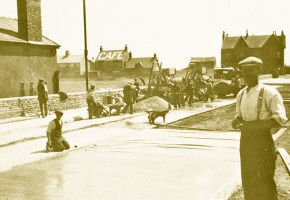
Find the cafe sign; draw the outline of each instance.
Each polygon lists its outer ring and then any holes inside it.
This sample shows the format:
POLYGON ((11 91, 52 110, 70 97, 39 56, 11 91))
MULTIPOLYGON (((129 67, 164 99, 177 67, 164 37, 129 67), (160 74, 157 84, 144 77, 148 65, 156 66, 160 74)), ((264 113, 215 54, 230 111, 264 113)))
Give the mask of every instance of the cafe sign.
POLYGON ((108 52, 100 52, 97 59, 100 60, 122 60, 123 58, 123 51, 110 51, 108 52))

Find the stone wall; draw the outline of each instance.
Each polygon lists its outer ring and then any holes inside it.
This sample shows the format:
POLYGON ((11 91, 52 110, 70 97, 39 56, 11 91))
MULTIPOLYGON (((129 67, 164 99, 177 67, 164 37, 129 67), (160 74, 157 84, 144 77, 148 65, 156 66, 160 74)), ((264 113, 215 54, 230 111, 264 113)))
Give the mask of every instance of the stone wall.
MULTIPOLYGON (((25 96, 27 97, 22 97, 4 98, 0 99, 0 115, 4 116, 9 117, 19 116, 21 113, 27 115, 38 115, 40 112, 37 96, 25 96)), ((86 92, 82 92, 78 93, 67 93, 68 98, 64 101, 60 101, 60 96, 57 94, 53 94, 49 95, 48 105, 48 109, 50 113, 56 110, 64 110, 81 108, 87 106, 86 99, 86 92)), ((117 89, 113 90, 95 91, 95 100, 103 103, 103 98, 108 95, 112 96, 118 94, 122 94, 122 89, 117 89)))

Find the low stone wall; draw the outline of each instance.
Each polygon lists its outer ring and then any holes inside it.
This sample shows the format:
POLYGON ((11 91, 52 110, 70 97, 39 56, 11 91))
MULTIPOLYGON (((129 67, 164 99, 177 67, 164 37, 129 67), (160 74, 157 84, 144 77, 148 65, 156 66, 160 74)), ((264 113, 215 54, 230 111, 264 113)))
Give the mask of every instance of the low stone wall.
MULTIPOLYGON (((40 113, 39 105, 38 101, 37 96, 27 96, 23 97, 4 98, 0 99, 0 115, 2 114, 6 116, 11 112, 10 117, 19 116, 21 113, 27 115, 36 115, 40 113)), ((68 98, 64 101, 60 101, 60 96, 57 94, 50 94, 48 102, 48 109, 50 113, 56 110, 64 110, 81 108, 87 106, 86 99, 86 92, 81 92, 79 93, 67 93, 68 98)), ((122 94, 122 89, 116 89, 112 90, 96 91, 95 94, 95 100, 103 103, 103 97, 108 95, 112 96, 118 94, 122 94)))

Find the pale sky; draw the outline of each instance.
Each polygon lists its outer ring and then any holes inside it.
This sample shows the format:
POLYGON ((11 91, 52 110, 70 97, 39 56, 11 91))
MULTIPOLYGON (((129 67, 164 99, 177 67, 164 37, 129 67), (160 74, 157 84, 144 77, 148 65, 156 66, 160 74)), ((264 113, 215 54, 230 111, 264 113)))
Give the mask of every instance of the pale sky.
MULTIPOLYGON (((123 49, 126 43, 134 57, 151 57, 155 52, 164 68, 182 68, 187 67, 191 57, 216 57, 218 66, 220 66, 220 54, 222 42, 222 32, 225 31, 230 36, 236 36, 245 35, 247 29, 250 35, 270 35, 275 31, 279 36, 282 29, 286 36, 286 45, 289 46, 290 28, 290 0, 86 0, 87 22, 87 33, 89 58, 96 58, 101 44, 105 50, 123 49)), ((57 54, 62 55, 69 49, 72 55, 83 54, 84 50, 83 7, 83 0, 42 0, 42 20, 43 34, 61 46, 57 54)), ((16 0, 0 0, 0 16, 17 18, 17 11, 16 0)), ((290 52, 285 48, 285 63, 290 64, 290 52)))

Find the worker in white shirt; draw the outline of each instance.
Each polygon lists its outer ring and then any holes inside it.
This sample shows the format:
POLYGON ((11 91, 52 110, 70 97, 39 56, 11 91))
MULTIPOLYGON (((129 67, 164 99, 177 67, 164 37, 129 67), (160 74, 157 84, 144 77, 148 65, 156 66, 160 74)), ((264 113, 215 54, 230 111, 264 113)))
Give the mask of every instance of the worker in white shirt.
POLYGON ((63 117, 63 112, 57 110, 56 112, 55 110, 56 117, 54 120, 50 121, 46 131, 48 140, 46 145, 46 149, 49 151, 61 151, 69 149, 70 147, 69 143, 63 138, 62 131, 63 122, 61 119, 62 115, 63 117))
POLYGON ((259 83, 258 76, 263 63, 262 60, 254 57, 248 57, 239 63, 243 71, 243 75, 247 86, 237 94, 236 111, 236 116, 232 123, 233 128, 238 128, 241 130, 240 149, 242 183, 244 191, 245 200, 277 200, 277 189, 274 179, 276 155, 275 146, 270 130, 272 128, 284 125, 287 121, 283 100, 279 92, 275 88, 259 83))

